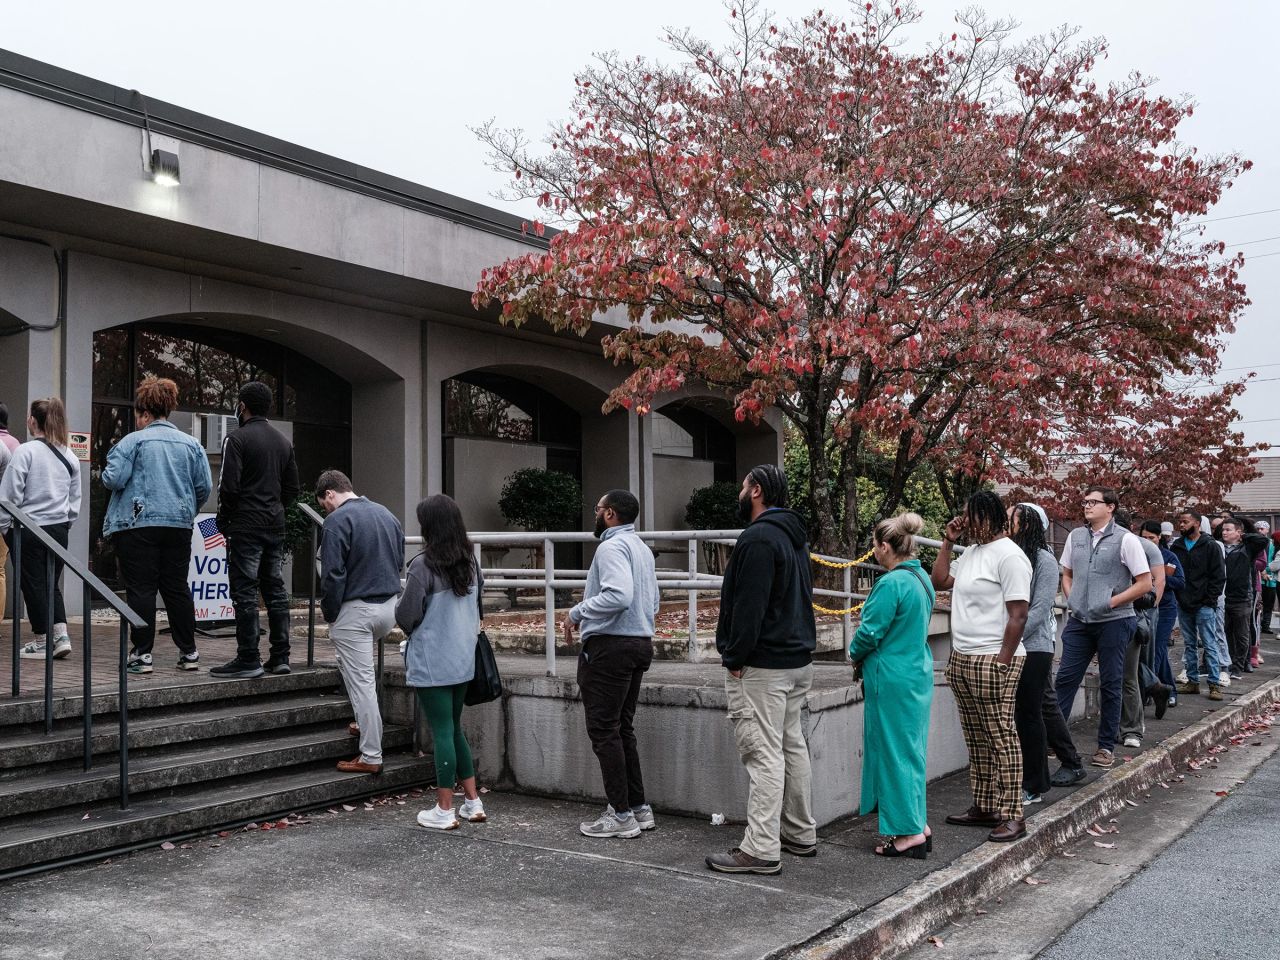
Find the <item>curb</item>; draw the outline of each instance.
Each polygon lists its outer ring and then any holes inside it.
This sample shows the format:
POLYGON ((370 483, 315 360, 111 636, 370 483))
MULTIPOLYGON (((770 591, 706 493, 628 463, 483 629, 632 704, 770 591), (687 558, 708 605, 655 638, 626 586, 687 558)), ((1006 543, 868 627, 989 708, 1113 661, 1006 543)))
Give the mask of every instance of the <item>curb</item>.
POLYGON ((1124 800, 1144 792, 1226 737, 1238 723, 1280 698, 1280 677, 1261 686, 1208 717, 1193 724, 1143 753, 1137 760, 1111 772, 1049 808, 1054 816, 1037 816, 1022 840, 1006 845, 987 842, 891 896, 808 939, 765 955, 768 960, 889 960, 916 945, 921 939, 1037 868, 1061 847, 1082 835, 1089 825, 1102 821, 1124 806, 1124 800))

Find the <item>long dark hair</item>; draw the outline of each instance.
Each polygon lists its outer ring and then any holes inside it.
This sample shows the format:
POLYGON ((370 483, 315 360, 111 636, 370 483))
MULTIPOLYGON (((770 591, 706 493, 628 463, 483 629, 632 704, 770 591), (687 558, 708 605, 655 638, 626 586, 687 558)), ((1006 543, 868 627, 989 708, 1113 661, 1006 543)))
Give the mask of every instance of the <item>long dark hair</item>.
POLYGON ((475 579, 473 545, 469 539, 459 507, 451 497, 436 493, 417 504, 416 513, 424 543, 423 556, 427 567, 446 581, 456 596, 466 596, 475 579))
POLYGON ((1048 549, 1044 525, 1038 513, 1025 504, 1017 504, 1014 508, 1014 516, 1017 521, 1014 531, 1010 535, 1014 543, 1022 549, 1035 570, 1039 551, 1048 549))

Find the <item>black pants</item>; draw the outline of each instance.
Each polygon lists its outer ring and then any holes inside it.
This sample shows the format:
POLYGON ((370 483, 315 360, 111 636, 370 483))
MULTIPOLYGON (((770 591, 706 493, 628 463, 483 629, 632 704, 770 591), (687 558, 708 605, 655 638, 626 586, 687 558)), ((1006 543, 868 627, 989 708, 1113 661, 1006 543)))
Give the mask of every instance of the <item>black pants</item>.
POLYGON ((583 701, 587 731, 600 765, 606 798, 619 814, 646 804, 644 786, 633 723, 642 677, 651 665, 653 654, 652 639, 645 637, 607 636, 596 634, 587 639, 578 658, 577 681, 583 701))
POLYGON ((1265 633, 1271 633, 1271 619, 1277 596, 1277 586, 1263 584, 1262 589, 1262 609, 1261 630, 1265 633))
POLYGON ((1227 603, 1225 611, 1225 624, 1229 651, 1231 659, 1230 668, 1233 672, 1244 673, 1249 659, 1250 649, 1254 641, 1253 626, 1253 616, 1254 608, 1252 602, 1244 603, 1227 603))
POLYGON ((283 535, 276 533, 243 533, 226 534, 229 586, 236 619, 237 657, 243 663, 255 664, 260 662, 258 591, 266 603, 269 632, 270 659, 287 662, 289 658, 289 600, 282 576, 283 550, 283 535))
POLYGON ((163 598, 173 639, 180 652, 188 654, 196 653, 194 605, 187 578, 190 560, 192 535, 189 527, 141 527, 112 535, 129 605, 148 625, 133 632, 133 646, 138 654, 152 653, 154 644, 157 591, 163 598))
POLYGON ((1018 682, 1015 705, 1014 720, 1020 743, 1023 762, 1022 788, 1032 793, 1043 794, 1051 788, 1047 748, 1047 735, 1043 707, 1045 693, 1052 667, 1053 656, 1051 652, 1028 652, 1018 682))
MULTIPOLYGON (((21 578, 20 587, 32 631, 37 634, 47 635, 53 624, 67 622, 63 595, 59 586, 64 564, 55 557, 53 567, 53 610, 49 609, 49 585, 47 565, 48 552, 31 531, 24 529, 11 528, 5 537, 12 555, 16 537, 21 537, 21 578)), ((53 540, 65 548, 67 544, 70 524, 65 522, 41 527, 53 540)))
POLYGON ((1071 769, 1082 769, 1083 762, 1071 736, 1066 720, 1060 708, 1055 687, 1047 682, 1042 702, 1042 714, 1044 721, 1047 744, 1062 765, 1071 769))

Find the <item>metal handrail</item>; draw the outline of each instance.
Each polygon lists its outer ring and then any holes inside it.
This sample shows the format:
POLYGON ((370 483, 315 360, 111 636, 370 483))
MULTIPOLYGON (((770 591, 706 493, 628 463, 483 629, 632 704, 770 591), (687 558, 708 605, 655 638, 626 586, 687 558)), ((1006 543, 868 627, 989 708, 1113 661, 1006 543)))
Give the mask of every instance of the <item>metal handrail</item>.
MULTIPOLYGON (((0 500, 0 508, 12 518, 16 527, 34 537, 46 550, 46 579, 49 593, 48 604, 49 618, 53 615, 53 599, 55 587, 54 559, 62 560, 63 566, 81 579, 83 587, 83 764, 86 771, 92 767, 92 597, 100 596, 119 615, 120 641, 118 716, 120 802, 122 811, 129 808, 128 765, 128 679, 127 666, 131 629, 143 629, 146 622, 62 545, 58 543, 22 510, 10 501, 0 500)), ((14 592, 12 647, 12 697, 20 697, 20 642, 23 597, 20 588, 14 592)), ((53 728, 53 639, 51 629, 46 630, 44 693, 45 733, 51 735, 53 728)), ((12 558, 15 584, 21 585, 22 536, 13 536, 12 558)))
POLYGON ((307 667, 314 667, 316 583, 316 561, 318 554, 318 534, 323 529, 324 518, 306 503, 298 501, 297 505, 310 522, 310 533, 311 547, 308 564, 309 576, 308 633, 307 656, 307 667))

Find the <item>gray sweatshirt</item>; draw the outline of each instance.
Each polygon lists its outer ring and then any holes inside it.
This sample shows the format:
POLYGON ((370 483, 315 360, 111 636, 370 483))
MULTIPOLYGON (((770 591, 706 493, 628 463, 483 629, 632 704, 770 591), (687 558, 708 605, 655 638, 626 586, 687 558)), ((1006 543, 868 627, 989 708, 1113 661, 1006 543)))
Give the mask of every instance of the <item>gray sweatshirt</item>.
POLYGON ((572 608, 568 616, 575 624, 581 624, 581 637, 584 642, 594 634, 653 638, 660 597, 657 583, 654 558, 650 548, 637 536, 633 523, 606 529, 589 569, 583 601, 572 608))
POLYGON ((1054 652, 1056 639, 1056 619, 1054 615, 1053 605, 1057 597, 1059 584, 1059 566, 1054 556, 1050 551, 1042 549, 1038 552, 1033 572, 1032 591, 1027 620, 1023 636, 1023 644, 1027 653, 1054 652))
MULTIPOLYGON (((22 443, 13 454, 0 481, 0 499, 10 501, 27 513, 37 525, 46 526, 61 523, 74 523, 81 508, 81 487, 80 464, 67 447, 57 447, 57 454, 39 439, 22 443), (71 466, 71 470, 57 459, 60 455, 71 466)), ((11 524, 11 516, 0 510, 0 532, 6 531, 11 524)))

